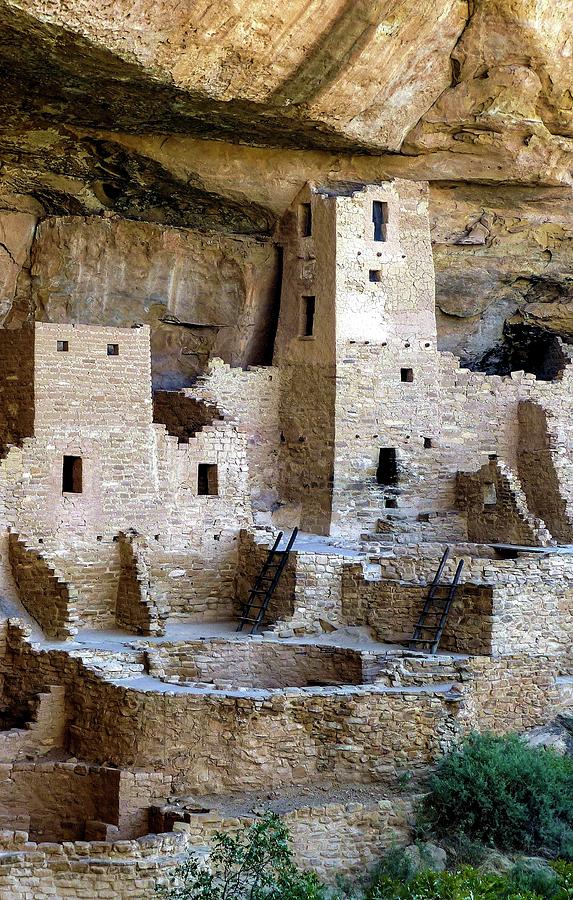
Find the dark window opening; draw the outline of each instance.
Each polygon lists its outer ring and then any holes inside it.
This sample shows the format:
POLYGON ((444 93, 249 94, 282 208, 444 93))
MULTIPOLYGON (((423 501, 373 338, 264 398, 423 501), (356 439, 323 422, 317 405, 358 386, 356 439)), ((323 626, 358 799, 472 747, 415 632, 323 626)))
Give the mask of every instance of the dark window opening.
POLYGON ((315 300, 315 296, 302 296, 301 320, 301 336, 308 337, 313 336, 314 330, 315 300))
POLYGON ((82 493, 82 458, 78 456, 63 456, 62 479, 62 493, 82 493))
POLYGON ((299 207, 299 231, 301 236, 304 237, 311 236, 312 232, 312 212, 311 203, 301 203, 299 207))
POLYGON ((374 226, 374 241, 387 241, 388 209, 388 202, 373 201, 372 208, 372 218, 374 226))
POLYGON ((108 344, 107 347, 107 355, 110 356, 118 356, 119 354, 119 345, 117 344, 108 344))
POLYGON ((414 381, 413 368, 401 368, 400 372, 401 382, 410 383, 414 381))
POLYGON ((69 345, 68 341, 62 340, 58 340, 57 343, 57 351, 62 352, 68 352, 69 350, 69 345))
POLYGON ((424 449, 431 449, 433 445, 432 443, 432 439, 428 437, 424 437, 424 449))
POLYGON ((198 466, 198 495, 205 496, 213 496, 218 495, 218 480, 217 465, 200 463, 198 466))
POLYGON ((374 283, 378 283, 381 282, 381 270, 369 270, 369 281, 374 283))
POLYGON ((376 473, 376 480, 378 484, 385 485, 398 485, 398 470, 396 448, 380 448, 378 466, 376 473))
POLYGON ((384 502, 385 508, 397 509, 396 508, 398 507, 398 503, 396 498, 394 497, 386 497, 385 500, 385 504, 384 502))

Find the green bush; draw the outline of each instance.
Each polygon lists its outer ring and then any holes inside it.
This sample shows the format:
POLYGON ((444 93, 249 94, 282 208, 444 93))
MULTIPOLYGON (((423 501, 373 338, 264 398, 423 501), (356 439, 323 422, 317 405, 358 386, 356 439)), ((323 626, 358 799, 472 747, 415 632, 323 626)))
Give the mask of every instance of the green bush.
POLYGON ((551 750, 529 748, 516 736, 471 735, 460 748, 442 759, 430 782, 430 791, 423 803, 421 813, 421 826, 446 835, 461 831, 468 836, 504 850, 542 850, 548 854, 573 858, 573 761, 551 750))
POLYGON ((271 812, 248 826, 243 826, 234 836, 216 831, 209 859, 209 869, 205 868, 196 857, 190 856, 167 876, 166 883, 156 886, 157 895, 168 900, 264 900, 322 900, 327 896, 326 889, 315 874, 302 872, 294 865, 288 830, 278 817, 271 812))
POLYGON ((367 900, 540 900, 540 895, 528 890, 516 889, 509 879, 499 875, 485 874, 471 868, 465 868, 456 872, 440 872, 422 871, 405 884, 384 875, 378 877, 367 893, 367 900))

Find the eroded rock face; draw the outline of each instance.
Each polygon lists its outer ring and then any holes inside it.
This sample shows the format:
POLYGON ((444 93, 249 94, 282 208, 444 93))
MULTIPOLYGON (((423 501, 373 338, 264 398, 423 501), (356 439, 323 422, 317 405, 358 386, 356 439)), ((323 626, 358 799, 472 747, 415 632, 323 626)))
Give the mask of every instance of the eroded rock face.
POLYGON ((573 165, 573 0, 353 0, 296 0, 280 5, 261 0, 168 3, 125 0, 93 4, 80 0, 0 0, 0 59, 4 88, 0 100, 0 189, 28 200, 0 214, 0 319, 14 326, 36 305, 38 316, 116 323, 139 317, 153 324, 155 374, 163 386, 185 383, 209 353, 218 353, 239 364, 268 358, 267 333, 276 262, 272 239, 276 223, 304 182, 377 182, 394 176, 430 180, 441 345, 474 367, 503 344, 505 330, 524 324, 571 337, 571 192, 573 165), (34 290, 28 276, 34 227, 46 215, 33 248, 34 290), (175 324, 173 317, 196 320, 193 328, 175 324), (220 303, 226 323, 211 320, 220 303))
POLYGON ((558 334, 569 341, 573 335, 573 198, 569 191, 511 186, 493 189, 486 186, 433 187, 430 206, 436 271, 438 322, 441 348, 456 353, 468 365, 479 368, 482 358, 503 343, 504 326, 530 325, 558 334))
POLYGON ((173 389, 187 385, 196 373, 203 370, 211 354, 236 366, 269 362, 278 280, 276 249, 273 244, 206 234, 119 219, 64 217, 47 219, 39 226, 33 252, 32 277, 32 302, 37 320, 125 326, 143 322, 151 324, 154 386, 173 389))

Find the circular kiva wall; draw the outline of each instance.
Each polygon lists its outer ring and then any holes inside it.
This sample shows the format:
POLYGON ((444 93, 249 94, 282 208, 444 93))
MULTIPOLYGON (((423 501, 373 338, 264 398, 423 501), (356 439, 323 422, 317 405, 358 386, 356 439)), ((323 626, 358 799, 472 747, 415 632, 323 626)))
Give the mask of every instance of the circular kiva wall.
POLYGON ((271 689, 293 687, 311 687, 362 683, 362 662, 360 653, 354 650, 308 645, 281 644, 277 642, 205 640, 193 642, 161 644, 148 651, 149 673, 166 681, 178 683, 208 684, 220 689, 247 688, 271 689))

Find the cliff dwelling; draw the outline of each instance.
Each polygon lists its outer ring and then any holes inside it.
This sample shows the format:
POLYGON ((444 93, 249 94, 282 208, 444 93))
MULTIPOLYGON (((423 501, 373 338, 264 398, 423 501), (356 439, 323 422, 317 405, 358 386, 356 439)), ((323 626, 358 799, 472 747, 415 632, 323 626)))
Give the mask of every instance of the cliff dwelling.
POLYGON ((505 28, 525 42, 527 2, 516 2, 510 27, 495 4, 439 2, 441 20, 395 2, 396 23, 382 22, 375 4, 328 2, 305 38, 301 1, 280 24, 258 2, 240 34, 225 2, 220 15, 162 8, 144 21, 128 1, 88 14, 78 4, 0 3, 3 66, 15 100, 2 126, 0 196, 0 898, 152 898, 158 878, 219 830, 232 834, 264 805, 289 823, 297 861, 329 881, 374 865, 381 849, 411 841, 414 797, 399 786, 418 779, 470 732, 527 732, 573 709, 573 387, 571 109, 525 64, 504 58, 505 28), (279 80, 274 42, 263 54, 263 35, 277 28, 291 45, 279 80), (478 47, 488 73, 467 73, 478 47), (484 84, 503 104, 487 113, 484 84), (427 64, 437 88, 415 82, 427 64), (19 46, 27 72, 16 73, 19 46))

